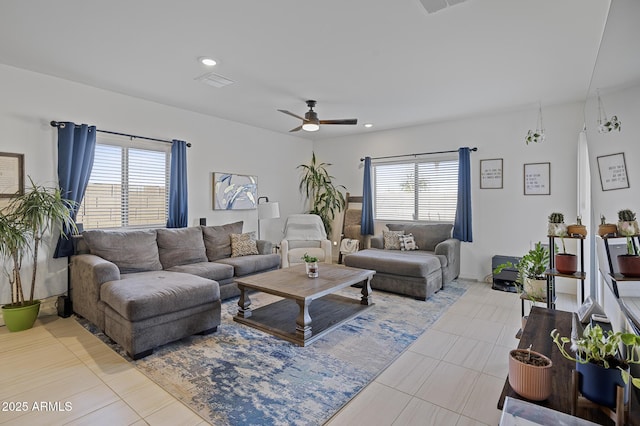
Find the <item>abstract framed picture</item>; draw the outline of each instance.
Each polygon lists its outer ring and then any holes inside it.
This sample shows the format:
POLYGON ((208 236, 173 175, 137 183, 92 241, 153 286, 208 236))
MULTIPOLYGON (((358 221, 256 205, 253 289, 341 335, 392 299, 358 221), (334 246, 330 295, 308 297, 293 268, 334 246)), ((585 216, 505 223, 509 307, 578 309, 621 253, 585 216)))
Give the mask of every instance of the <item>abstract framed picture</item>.
POLYGON ((10 198, 16 195, 16 193, 23 194, 24 192, 24 154, 10 153, 1 152, 0 155, 0 198, 10 198))
POLYGON ((480 160, 480 189, 503 189, 503 158, 498 159, 492 159, 480 160))
POLYGON ((524 195, 550 195, 550 162, 544 163, 532 163, 524 164, 524 195))
POLYGON ((213 192, 212 197, 214 210, 249 210, 257 208, 257 176, 245 175, 217 172, 212 172, 212 184, 213 192))
POLYGON ((616 153, 597 157, 598 166, 602 190, 605 191, 620 189, 629 188, 629 184, 626 167, 626 163, 624 153, 616 153))

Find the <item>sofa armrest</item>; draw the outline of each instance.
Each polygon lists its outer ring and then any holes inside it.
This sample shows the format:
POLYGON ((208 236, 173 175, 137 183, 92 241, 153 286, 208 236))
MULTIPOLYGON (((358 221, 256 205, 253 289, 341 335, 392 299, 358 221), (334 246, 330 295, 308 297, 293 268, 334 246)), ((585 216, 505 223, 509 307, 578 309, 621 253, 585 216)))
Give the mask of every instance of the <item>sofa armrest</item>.
POLYGON ((71 294, 74 311, 92 322, 102 329, 104 329, 104 319, 101 314, 103 310, 99 308, 100 296, 100 288, 102 284, 111 281, 120 280, 121 277, 119 269, 115 264, 95 255, 86 254, 72 256, 70 265, 71 275, 70 281, 71 287, 71 294))
POLYGON ((332 256, 332 245, 331 241, 327 239, 328 240, 322 240, 320 243, 321 247, 325 253, 325 263, 329 263, 330 265, 333 261, 332 256))
POLYGON ((288 259, 288 255, 289 245, 288 240, 283 239, 280 244, 281 266, 281 268, 288 268, 290 265, 288 259))
POLYGON ((384 243, 383 236, 381 235, 374 235, 376 236, 371 236, 370 241, 370 247, 373 248, 383 249, 384 247, 384 243))
POLYGON ((436 245, 434 252, 437 255, 444 255, 447 259, 448 267, 451 277, 454 278, 458 277, 460 270, 460 241, 454 238, 450 238, 443 241, 436 245))
POLYGON ((273 248, 273 244, 271 241, 263 240, 256 240, 257 247, 259 254, 272 254, 273 248))

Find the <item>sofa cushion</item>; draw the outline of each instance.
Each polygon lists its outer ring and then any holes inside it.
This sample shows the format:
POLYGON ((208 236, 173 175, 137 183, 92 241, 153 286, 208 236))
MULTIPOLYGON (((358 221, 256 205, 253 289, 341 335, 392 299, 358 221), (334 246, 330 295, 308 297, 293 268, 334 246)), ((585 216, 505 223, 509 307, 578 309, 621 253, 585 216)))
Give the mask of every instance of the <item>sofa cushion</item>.
POLYGON ((199 227, 192 227, 188 228, 157 229, 157 242, 160 261, 164 269, 169 269, 175 266, 203 262, 208 260, 206 254, 202 231, 199 227))
POLYGON ((138 321, 169 313, 175 312, 219 300, 220 296, 219 287, 217 282, 194 275, 163 271, 154 271, 122 275, 120 280, 107 282, 100 287, 100 298, 121 316, 130 321, 138 321))
POLYGON ((231 257, 238 257, 250 255, 255 255, 259 254, 255 238, 255 233, 251 232, 252 233, 235 234, 231 234, 231 251, 232 249, 231 257))
POLYGON ((413 234, 416 243, 420 250, 434 251, 436 245, 445 240, 451 238, 451 231, 454 225, 450 224, 397 224, 387 224, 388 228, 393 231, 404 231, 405 234, 413 234))
POLYGON ((344 259, 344 265, 364 269, 371 269, 377 272, 401 276, 418 277, 426 277, 435 271, 441 271, 441 261, 437 256, 423 251, 393 251, 381 249, 368 249, 347 255, 344 259))
POLYGON ((91 253, 116 264, 122 274, 147 271, 155 271, 163 269, 160 261, 156 237, 156 230, 115 231, 94 230, 87 230, 82 234, 89 247, 91 253))
POLYGON ((223 281, 231 279, 234 275, 234 270, 233 266, 214 262, 204 262, 173 266, 166 270, 170 271, 186 273, 217 281, 223 281))
POLYGON ((403 230, 397 230, 386 231, 386 229, 383 233, 384 245, 384 249, 389 250, 400 250, 401 247, 400 244, 399 236, 404 234, 403 230))
POLYGON ((278 268, 281 260, 279 254, 269 254, 265 255, 251 255, 239 257, 232 257, 218 260, 215 262, 233 266, 235 276, 238 277, 249 275, 278 268))
POLYGON ((240 234, 242 231, 243 221, 238 221, 238 222, 217 226, 203 226, 202 228, 207 257, 209 261, 213 261, 231 256, 231 243, 230 234, 240 234))

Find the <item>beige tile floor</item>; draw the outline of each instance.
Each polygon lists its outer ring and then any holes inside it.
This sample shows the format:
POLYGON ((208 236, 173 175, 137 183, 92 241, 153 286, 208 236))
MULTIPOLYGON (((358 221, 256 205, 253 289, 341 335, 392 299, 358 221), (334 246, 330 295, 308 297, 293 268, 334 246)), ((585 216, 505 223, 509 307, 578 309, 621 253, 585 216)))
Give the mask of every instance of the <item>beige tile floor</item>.
MULTIPOLYGON (((473 283, 468 291, 428 330, 404 353, 327 423, 331 426, 342 425, 497 425, 500 413, 495 405, 507 374, 507 352, 519 343, 514 337, 520 325, 520 302, 516 295, 492 290, 487 283, 473 283)), ((33 329, 17 333, 9 333, 4 326, 0 329, 0 425, 203 425, 205 421, 145 376, 83 328, 72 318, 65 319, 51 316, 40 318, 33 329)), ((575 310, 574 297, 561 297, 558 304, 559 309, 575 310)))

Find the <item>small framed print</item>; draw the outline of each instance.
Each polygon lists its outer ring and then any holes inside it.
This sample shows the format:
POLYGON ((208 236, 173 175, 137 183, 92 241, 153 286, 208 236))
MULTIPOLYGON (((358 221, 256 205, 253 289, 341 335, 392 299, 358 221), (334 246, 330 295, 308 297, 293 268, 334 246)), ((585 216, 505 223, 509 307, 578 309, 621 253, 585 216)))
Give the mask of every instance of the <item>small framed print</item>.
POLYGON ((503 189, 503 158, 498 159, 490 159, 480 160, 480 189, 503 189))
POLYGON ((24 192, 24 154, 8 153, 0 153, 0 198, 12 198, 16 193, 23 194, 24 192))
POLYGON ((550 162, 544 163, 532 163, 524 164, 524 195, 550 195, 550 162))
POLYGON ((605 191, 620 189, 629 188, 629 184, 624 153, 616 153, 597 157, 598 166, 602 190, 605 191))

